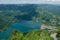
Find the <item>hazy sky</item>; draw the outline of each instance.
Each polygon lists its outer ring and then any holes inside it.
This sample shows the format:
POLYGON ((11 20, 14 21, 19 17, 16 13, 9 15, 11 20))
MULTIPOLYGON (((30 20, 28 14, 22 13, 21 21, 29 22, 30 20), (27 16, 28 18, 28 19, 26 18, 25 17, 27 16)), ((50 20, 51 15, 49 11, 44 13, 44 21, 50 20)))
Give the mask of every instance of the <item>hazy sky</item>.
POLYGON ((26 3, 31 4, 48 4, 46 3, 51 4, 60 4, 60 0, 0 0, 0 4, 28 4, 26 3))

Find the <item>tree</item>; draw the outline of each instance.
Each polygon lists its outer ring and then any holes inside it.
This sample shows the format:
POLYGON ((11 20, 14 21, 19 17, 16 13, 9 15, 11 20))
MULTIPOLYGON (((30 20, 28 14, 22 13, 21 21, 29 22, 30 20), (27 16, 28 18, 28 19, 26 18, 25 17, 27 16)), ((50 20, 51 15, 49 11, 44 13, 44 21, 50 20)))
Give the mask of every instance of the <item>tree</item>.
POLYGON ((9 40, 21 40, 23 37, 23 33, 19 32, 16 30, 14 30, 14 31, 10 37, 9 40))

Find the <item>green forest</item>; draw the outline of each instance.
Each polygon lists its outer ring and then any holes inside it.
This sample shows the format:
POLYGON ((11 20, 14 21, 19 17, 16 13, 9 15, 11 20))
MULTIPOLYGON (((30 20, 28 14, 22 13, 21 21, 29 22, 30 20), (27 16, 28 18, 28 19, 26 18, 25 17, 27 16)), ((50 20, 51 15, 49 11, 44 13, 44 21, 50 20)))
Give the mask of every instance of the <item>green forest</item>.
MULTIPOLYGON (((47 30, 35 30, 25 33, 20 32, 16 30, 14 30, 9 38, 9 40, 54 40, 50 35, 50 33, 56 33, 54 32, 59 33, 60 33, 60 29, 56 30, 58 31, 50 31, 50 32, 47 30)), ((60 35, 60 34, 56 35, 59 37, 58 40, 60 40, 60 35)))

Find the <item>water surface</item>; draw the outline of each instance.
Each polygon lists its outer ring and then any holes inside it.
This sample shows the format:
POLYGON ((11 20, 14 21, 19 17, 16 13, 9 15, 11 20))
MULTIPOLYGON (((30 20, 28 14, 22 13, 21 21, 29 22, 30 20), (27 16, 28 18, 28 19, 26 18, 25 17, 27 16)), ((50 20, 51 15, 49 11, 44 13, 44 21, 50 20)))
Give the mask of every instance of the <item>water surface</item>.
POLYGON ((2 32, 0 32, 0 40, 4 38, 5 39, 7 40, 13 30, 15 29, 21 32, 28 32, 32 30, 39 29, 40 29, 40 23, 33 21, 27 21, 23 20, 25 21, 19 21, 13 24, 8 28, 6 30, 2 32))

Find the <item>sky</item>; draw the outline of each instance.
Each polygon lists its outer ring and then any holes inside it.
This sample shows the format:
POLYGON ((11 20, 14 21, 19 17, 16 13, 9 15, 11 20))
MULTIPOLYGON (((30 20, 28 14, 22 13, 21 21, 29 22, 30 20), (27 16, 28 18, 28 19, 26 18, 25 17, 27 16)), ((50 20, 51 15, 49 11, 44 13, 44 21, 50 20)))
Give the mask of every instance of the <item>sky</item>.
POLYGON ((0 4, 60 4, 60 0, 0 0, 0 4))

